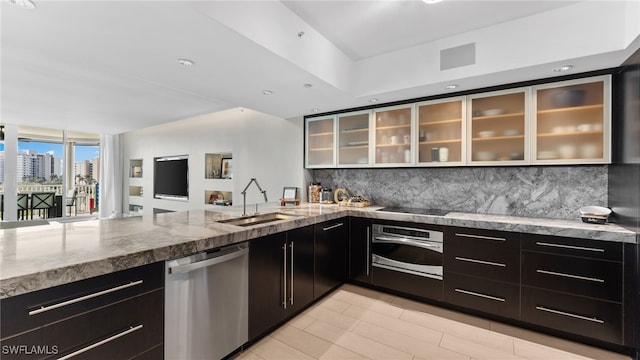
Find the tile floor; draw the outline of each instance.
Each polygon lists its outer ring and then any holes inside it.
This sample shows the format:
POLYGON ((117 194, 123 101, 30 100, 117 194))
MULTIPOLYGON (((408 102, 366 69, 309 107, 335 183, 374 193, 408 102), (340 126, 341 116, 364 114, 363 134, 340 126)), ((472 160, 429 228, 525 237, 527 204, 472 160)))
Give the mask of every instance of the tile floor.
POLYGON ((237 356, 241 360, 332 359, 405 359, 409 360, 436 359, 464 359, 469 360, 492 359, 538 359, 542 360, 579 359, 628 360, 626 356, 514 327, 363 288, 352 285, 344 285, 322 301, 316 304, 237 356))

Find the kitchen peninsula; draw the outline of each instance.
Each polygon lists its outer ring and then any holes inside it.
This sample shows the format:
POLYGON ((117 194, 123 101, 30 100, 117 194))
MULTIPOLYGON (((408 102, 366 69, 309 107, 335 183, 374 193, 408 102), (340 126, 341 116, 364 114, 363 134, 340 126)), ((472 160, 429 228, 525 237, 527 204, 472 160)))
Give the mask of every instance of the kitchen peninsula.
MULTIPOLYGON (((2 346, 31 341, 36 344, 63 344, 62 353, 90 351, 93 339, 90 331, 83 340, 59 338, 38 341, 40 332, 64 332, 64 324, 76 318, 81 322, 106 321, 118 313, 109 345, 102 346, 104 352, 116 357, 134 355, 160 357, 163 351, 162 336, 164 299, 164 261, 238 243, 250 243, 249 262, 257 260, 261 254, 251 257, 251 250, 290 237, 297 237, 296 246, 303 244, 302 235, 311 240, 312 263, 317 264, 311 275, 313 294, 302 306, 273 320, 265 319, 255 306, 269 303, 264 294, 249 286, 249 344, 265 335, 340 284, 350 282, 469 312, 544 331, 622 352, 631 352, 629 321, 620 317, 634 305, 622 298, 622 289, 632 280, 627 277, 625 284, 615 278, 613 296, 615 307, 597 315, 606 319, 606 332, 599 326, 576 327, 568 320, 568 327, 556 329, 528 318, 525 311, 506 317, 477 301, 468 304, 447 294, 447 285, 452 286, 457 278, 455 265, 448 270, 446 256, 444 284, 434 299, 423 298, 418 294, 357 276, 357 265, 367 262, 365 252, 354 251, 363 240, 356 228, 362 224, 394 224, 443 229, 445 236, 445 248, 455 252, 454 240, 448 239, 462 230, 471 234, 473 246, 485 247, 483 239, 499 239, 492 236, 516 236, 516 272, 520 272, 520 237, 523 256, 539 253, 536 249, 526 249, 533 239, 565 249, 605 249, 607 256, 613 248, 616 272, 635 263, 636 233, 614 224, 598 225, 576 221, 450 212, 442 216, 395 213, 383 211, 378 207, 352 209, 333 205, 304 204, 297 207, 279 207, 276 203, 262 207, 263 213, 276 212, 289 215, 288 219, 244 227, 219 222, 239 217, 241 209, 233 209, 229 212, 197 210, 114 219, 44 225, 6 230, 0 234, 1 254, 0 298, 5 316, 2 322, 2 346), (345 237, 342 245, 326 248, 322 241, 336 241, 322 238, 322 231, 340 226, 345 237), (71 311, 73 307, 83 315, 57 314, 48 310, 71 311), (32 323, 41 313, 50 323, 32 323), (20 299, 30 298, 30 306, 20 299), (88 296, 87 284, 94 289, 88 296), (130 311, 135 308, 144 308, 142 312, 130 311), (327 270, 329 277, 317 272, 327 270), (91 314, 96 318, 84 319, 91 314), (55 320, 56 315, 65 321, 55 320)), ((542 291, 523 282, 522 291, 542 291)), ((587 268, 599 268, 597 259, 591 259, 587 268)), ((466 291, 474 296, 481 293, 466 291)), ((301 283, 295 286, 301 292, 301 283)))
POLYGON ((240 214, 198 210, 126 218, 114 220, 98 220, 70 223, 53 223, 49 225, 5 230, 0 235, 1 252, 0 277, 0 299, 154 262, 161 261, 296 228, 346 216, 356 216, 375 219, 418 222, 434 224, 572 237, 627 243, 636 243, 635 233, 613 224, 602 225, 586 224, 579 221, 529 218, 452 212, 444 216, 431 216, 378 212, 376 207, 361 209, 346 209, 335 206, 304 205, 298 208, 279 208, 274 205, 270 210, 301 215, 300 218, 244 228, 217 222, 240 214))

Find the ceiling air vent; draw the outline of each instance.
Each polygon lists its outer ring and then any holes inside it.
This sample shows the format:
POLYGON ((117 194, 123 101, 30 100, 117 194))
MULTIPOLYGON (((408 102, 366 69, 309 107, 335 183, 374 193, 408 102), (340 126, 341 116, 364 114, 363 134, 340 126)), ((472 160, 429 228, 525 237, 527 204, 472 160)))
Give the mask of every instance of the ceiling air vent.
POLYGON ((446 70, 475 64, 475 43, 471 43, 459 46, 441 50, 440 53, 440 70, 446 70))

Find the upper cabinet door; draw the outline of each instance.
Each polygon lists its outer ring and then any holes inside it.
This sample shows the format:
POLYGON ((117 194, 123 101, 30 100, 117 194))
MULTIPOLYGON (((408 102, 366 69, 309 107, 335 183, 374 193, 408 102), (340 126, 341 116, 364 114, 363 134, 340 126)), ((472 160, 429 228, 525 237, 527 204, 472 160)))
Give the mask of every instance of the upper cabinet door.
POLYGON ((439 166, 451 166, 464 164, 465 160, 465 117, 466 102, 464 97, 418 103, 416 107, 417 129, 417 161, 418 165, 439 166))
POLYGON ((373 114, 375 130, 375 165, 398 166, 409 165, 414 162, 413 157, 412 141, 413 137, 413 104, 378 109, 374 110, 373 114))
POLYGON ((306 168, 322 168, 335 167, 336 162, 335 158, 335 116, 306 119, 306 139, 305 143, 306 163, 306 168))
POLYGON ((520 165, 528 163, 528 128, 527 111, 528 103, 527 99, 529 92, 525 89, 513 89, 515 90, 502 91, 470 96, 471 102, 468 110, 469 122, 468 141, 470 145, 468 153, 468 164, 477 165, 520 165))
POLYGON ((370 125, 371 111, 356 112, 338 115, 337 122, 338 120, 338 167, 364 167, 372 165, 370 154, 370 142, 371 136, 370 125))
POLYGON ((575 163, 610 163, 610 76, 597 77, 544 85, 533 87, 535 107, 533 131, 534 135, 534 143, 532 147, 532 163, 538 164, 575 163))

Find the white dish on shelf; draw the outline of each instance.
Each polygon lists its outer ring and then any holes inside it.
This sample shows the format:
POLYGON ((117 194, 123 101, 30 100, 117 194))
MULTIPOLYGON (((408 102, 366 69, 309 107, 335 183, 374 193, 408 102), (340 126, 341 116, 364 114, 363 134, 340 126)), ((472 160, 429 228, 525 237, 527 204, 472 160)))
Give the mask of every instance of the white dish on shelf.
POLYGON ((481 112, 482 115, 485 116, 494 116, 503 114, 505 112, 504 109, 489 109, 481 112))
POLYGON ((496 160, 498 156, 495 152, 485 151, 479 151, 474 154, 477 156, 475 156, 478 161, 492 161, 496 160))
POLYGON ((560 158, 567 159, 575 159, 577 156, 577 147, 574 145, 569 144, 566 144, 558 146, 557 151, 558 154, 560 158))
POLYGON ((503 132, 504 136, 515 136, 520 134, 520 131, 516 129, 508 129, 503 132))
POLYGON ((540 160, 555 159, 557 158, 557 154, 556 151, 539 151, 537 154, 537 159, 540 160))
POLYGON ((496 133, 495 131, 488 130, 490 131, 482 131, 478 132, 478 136, 482 138, 486 138, 493 137, 497 134, 496 133))

